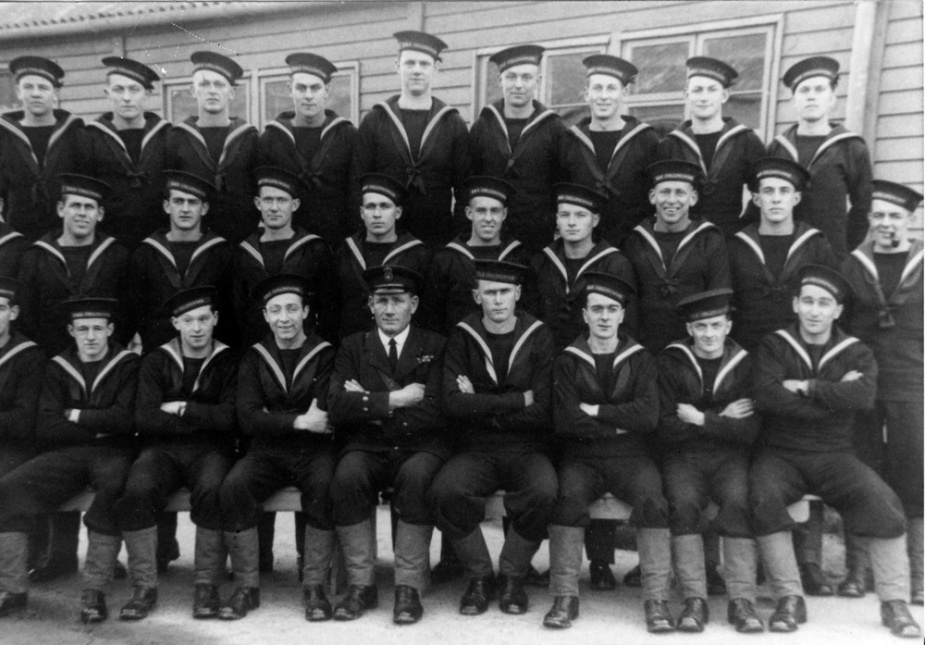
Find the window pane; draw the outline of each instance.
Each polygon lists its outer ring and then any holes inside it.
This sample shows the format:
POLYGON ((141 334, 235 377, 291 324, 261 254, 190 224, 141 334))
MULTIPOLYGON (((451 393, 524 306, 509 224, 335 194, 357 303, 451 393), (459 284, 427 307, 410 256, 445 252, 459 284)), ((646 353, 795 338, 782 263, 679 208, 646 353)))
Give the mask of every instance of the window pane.
MULTIPOLYGON (((170 109, 171 120, 177 124, 190 116, 194 116, 198 114, 197 104, 190 88, 185 85, 171 87, 169 91, 170 109)), ((230 104, 230 115, 247 120, 247 96, 248 86, 245 80, 235 88, 235 95, 230 104)))
POLYGON ((346 74, 339 74, 332 77, 329 86, 329 95, 326 108, 332 110, 342 117, 353 120, 352 89, 352 73, 346 74))
POLYGON ((502 92, 500 87, 498 66, 492 62, 486 62, 484 78, 482 78, 484 102, 479 107, 479 112, 484 107, 493 103, 502 98, 502 92))
POLYGON ((763 86, 763 80, 765 65, 766 40, 768 36, 766 33, 754 33, 745 35, 704 39, 704 55, 720 59, 731 65, 740 73, 736 83, 733 87, 734 90, 760 90, 763 86))
POLYGON ((634 46, 631 51, 632 62, 640 70, 632 90, 633 94, 683 92, 686 80, 686 61, 689 56, 689 43, 685 41, 672 43, 634 46))
POLYGON ((653 127, 661 139, 668 135, 667 134, 678 126, 683 119, 684 107, 681 103, 676 104, 647 106, 629 106, 628 113, 653 127))
POLYGON ((289 80, 288 77, 277 80, 267 81, 263 83, 263 115, 262 113, 263 124, 273 121, 280 113, 293 110, 293 103, 288 91, 288 84, 289 80))
POLYGON ((5 111, 13 109, 17 104, 12 74, 8 73, 0 73, 0 110, 5 111))
POLYGON ((548 55, 546 70, 546 90, 545 103, 549 106, 578 103, 583 101, 586 75, 586 70, 581 61, 596 50, 548 55))
POLYGON ((738 95, 734 94, 724 106, 723 111, 724 116, 731 116, 741 123, 756 130, 760 130, 761 124, 760 120, 761 114, 761 95, 757 93, 750 93, 738 95))

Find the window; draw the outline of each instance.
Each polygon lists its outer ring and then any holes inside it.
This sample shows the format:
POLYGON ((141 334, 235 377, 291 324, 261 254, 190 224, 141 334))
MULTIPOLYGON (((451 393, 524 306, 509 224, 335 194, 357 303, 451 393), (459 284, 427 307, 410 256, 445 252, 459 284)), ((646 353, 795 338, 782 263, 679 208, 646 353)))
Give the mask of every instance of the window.
MULTIPOLYGON (((549 108, 559 113, 568 125, 574 124, 587 114, 587 107, 584 99, 585 69, 581 62, 587 56, 605 51, 609 36, 589 38, 562 43, 538 43, 546 48, 540 71, 542 77, 537 99, 549 108)), ((476 102, 473 106, 473 118, 477 118, 483 107, 501 98, 497 66, 489 61, 490 56, 503 48, 497 47, 478 51, 476 57, 476 102)))
MULTIPOLYGON (((340 116, 349 119, 355 124, 359 123, 358 73, 359 65, 355 62, 349 63, 335 63, 339 70, 332 77, 329 87, 329 93, 326 109, 332 110, 340 116)), ((261 71, 259 82, 260 111, 259 116, 259 127, 262 129, 282 112, 294 110, 288 87, 289 77, 289 68, 261 71)))
POLYGON ((739 72, 737 82, 730 88, 731 96, 724 108, 724 116, 732 116, 768 139, 771 135, 769 112, 772 104, 768 97, 777 90, 772 76, 777 22, 770 24, 758 24, 732 27, 688 28, 686 32, 675 31, 669 34, 623 34, 619 54, 641 69, 635 83, 631 86, 626 108, 629 113, 667 132, 689 116, 684 95, 686 80, 686 59, 699 54, 725 60, 739 72))
POLYGON ((12 110, 18 105, 18 101, 16 97, 12 74, 8 72, 0 72, 0 113, 6 112, 12 110))
MULTIPOLYGON (((173 123, 179 123, 191 116, 196 116, 198 112, 196 100, 191 89, 191 82, 188 78, 179 82, 164 84, 165 119, 173 123)), ((230 107, 230 116, 249 120, 249 108, 250 80, 246 74, 235 86, 235 92, 230 107)))

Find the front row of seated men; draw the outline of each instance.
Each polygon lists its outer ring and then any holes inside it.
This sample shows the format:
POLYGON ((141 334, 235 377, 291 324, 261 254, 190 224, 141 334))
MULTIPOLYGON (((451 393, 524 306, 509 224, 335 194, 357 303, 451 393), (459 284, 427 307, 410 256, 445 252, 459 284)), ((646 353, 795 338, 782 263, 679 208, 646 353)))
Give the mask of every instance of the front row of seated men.
MULTIPOLYGON (((720 508, 713 526, 724 539, 729 621, 740 633, 765 630, 754 604, 758 560, 762 561, 777 605, 768 622, 771 632, 792 632, 808 618, 785 510, 806 493, 816 493, 841 513, 848 530, 869 542, 883 622, 896 636, 921 637, 905 603, 909 595, 903 508, 895 493, 851 453, 851 417, 874 404, 877 368, 870 348, 834 327, 850 290, 845 278, 830 268, 811 264, 802 271, 793 306, 799 323, 766 336, 754 360, 729 337, 731 290, 718 288, 680 301, 690 339, 670 344, 657 359, 619 329, 634 287, 614 274, 586 272, 582 314, 589 329, 556 358, 552 334, 544 324, 516 308, 526 267, 499 261, 477 261, 475 297, 482 309, 462 320, 447 339, 411 325, 423 278, 411 269, 386 265, 365 271, 376 330, 351 335, 338 351, 306 329, 308 288, 300 277, 283 274, 266 280, 257 289, 271 334, 238 357, 211 336, 217 320, 215 291, 207 287, 182 291, 168 302, 179 336, 142 360, 112 340, 114 299, 70 300, 68 330, 76 344, 49 361, 37 400, 37 437, 49 448, 0 479, 0 616, 27 605, 27 533, 34 515, 50 512, 90 484, 97 492, 84 520, 90 532, 80 616, 88 624, 107 618, 105 597, 122 539, 127 545, 133 594, 119 614, 125 620, 143 619, 157 604, 155 514, 178 487, 189 486, 196 533, 193 616, 238 619, 260 605, 257 524, 261 503, 282 486, 297 486, 306 518, 303 595, 306 620, 354 620, 378 604, 370 516, 380 490, 394 486, 395 623, 420 621, 433 525, 450 539, 470 577, 459 611, 467 615, 482 614, 497 595, 502 612, 524 614, 530 604, 522 582, 531 558, 549 530, 553 606, 542 621, 548 627, 568 628, 577 617, 581 548, 590 502, 608 492, 631 504, 638 538, 646 624, 649 632, 702 632, 708 619, 701 533, 710 499, 720 508), (512 523, 501 552, 497 577, 479 527, 486 498, 501 487, 512 523), (325 593, 336 534, 345 553, 349 590, 334 608, 325 593), (668 607, 672 562, 684 606, 676 620, 668 607), (234 463, 235 413, 238 427, 252 437, 246 456, 234 463), (235 590, 223 601, 217 589, 230 553, 235 590)), ((0 283, 0 361, 15 363, 13 388, 31 381, 39 368, 30 342, 9 328, 18 311, 15 280, 0 283)))

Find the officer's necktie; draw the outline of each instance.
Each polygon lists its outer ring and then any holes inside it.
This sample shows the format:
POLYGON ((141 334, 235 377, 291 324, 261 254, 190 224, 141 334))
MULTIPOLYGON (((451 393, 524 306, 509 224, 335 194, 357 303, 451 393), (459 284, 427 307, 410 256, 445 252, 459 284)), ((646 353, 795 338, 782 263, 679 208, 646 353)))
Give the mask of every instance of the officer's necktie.
POLYGON ((389 340, 389 351, 388 356, 391 369, 393 375, 396 371, 398 359, 397 346, 396 340, 393 338, 389 340))

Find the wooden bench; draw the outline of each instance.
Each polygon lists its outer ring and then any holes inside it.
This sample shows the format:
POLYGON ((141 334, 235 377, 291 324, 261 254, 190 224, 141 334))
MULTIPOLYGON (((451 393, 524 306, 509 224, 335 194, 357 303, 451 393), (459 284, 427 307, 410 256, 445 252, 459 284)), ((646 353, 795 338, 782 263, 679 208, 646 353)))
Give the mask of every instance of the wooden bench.
MULTIPOLYGON (((603 519, 624 520, 630 518, 632 507, 608 494, 604 497, 592 503, 589 509, 591 517, 595 519, 603 519)), ((263 505, 263 510, 280 512, 301 510, 300 492, 294 487, 287 487, 272 495, 263 505)), ((94 493, 91 489, 87 489, 61 506, 60 511, 86 511, 92 502, 94 493)), ((184 487, 171 496, 166 511, 186 512, 190 510, 189 491, 184 487)), ((807 495, 800 501, 788 507, 788 511, 795 522, 805 522, 809 517, 809 501, 818 497, 807 495)), ((486 518, 504 517, 503 492, 500 491, 488 499, 486 506, 486 518)))

